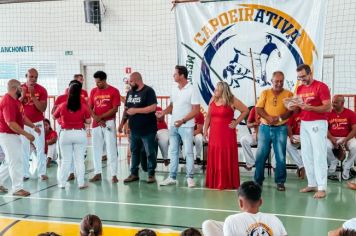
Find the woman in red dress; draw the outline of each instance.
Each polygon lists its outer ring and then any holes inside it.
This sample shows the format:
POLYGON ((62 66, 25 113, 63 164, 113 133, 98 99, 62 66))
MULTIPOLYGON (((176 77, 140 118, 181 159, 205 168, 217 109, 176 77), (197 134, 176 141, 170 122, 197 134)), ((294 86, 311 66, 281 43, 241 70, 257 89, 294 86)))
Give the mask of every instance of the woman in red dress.
POLYGON ((209 104, 209 108, 204 127, 204 135, 208 142, 208 156, 206 178, 206 187, 216 189, 236 189, 240 186, 238 159, 238 153, 236 131, 236 127, 244 118, 248 113, 248 108, 232 94, 228 84, 225 82, 218 82, 212 98, 209 104), (237 110, 241 113, 238 118, 234 120, 234 111, 237 110))

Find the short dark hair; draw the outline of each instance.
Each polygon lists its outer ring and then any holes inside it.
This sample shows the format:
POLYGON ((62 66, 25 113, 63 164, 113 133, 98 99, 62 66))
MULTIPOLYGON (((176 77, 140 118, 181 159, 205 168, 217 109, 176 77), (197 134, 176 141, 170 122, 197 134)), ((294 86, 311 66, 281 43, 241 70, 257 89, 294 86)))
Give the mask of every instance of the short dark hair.
POLYGON ((44 232, 46 233, 41 233, 37 235, 39 236, 59 236, 61 235, 54 233, 56 232, 44 232))
POLYGON ((305 72, 309 75, 311 73, 311 69, 309 65, 305 64, 302 64, 298 65, 298 66, 296 70, 298 72, 303 71, 301 70, 305 70, 305 72))
POLYGON ((182 75, 182 73, 187 80, 188 75, 188 71, 186 67, 185 66, 177 65, 176 64, 175 68, 178 72, 179 75, 182 75))
POLYGON ((107 74, 103 71, 99 71, 95 72, 93 76, 95 79, 100 79, 98 80, 102 81, 107 79, 107 74))
POLYGON ((197 229, 193 228, 189 228, 187 229, 182 232, 181 232, 180 236, 202 236, 202 234, 197 229))
POLYGON ((266 35, 266 39, 267 38, 270 40, 272 40, 272 36, 270 35, 266 35))
POLYGON ((339 236, 356 236, 356 231, 351 229, 343 229, 339 232, 339 236))
POLYGON ((80 226, 80 235, 83 236, 97 236, 102 234, 102 224, 100 219, 98 216, 89 214, 90 215, 86 215, 82 220, 80 226))
POLYGON ((261 199, 261 195, 262 191, 261 186, 257 183, 253 181, 247 181, 243 183, 242 183, 237 191, 237 193, 239 197, 243 197, 249 201, 254 202, 254 203, 259 201, 261 199))
POLYGON ((139 231, 134 235, 137 236, 156 236, 156 234, 153 230, 147 229, 143 229, 139 231))

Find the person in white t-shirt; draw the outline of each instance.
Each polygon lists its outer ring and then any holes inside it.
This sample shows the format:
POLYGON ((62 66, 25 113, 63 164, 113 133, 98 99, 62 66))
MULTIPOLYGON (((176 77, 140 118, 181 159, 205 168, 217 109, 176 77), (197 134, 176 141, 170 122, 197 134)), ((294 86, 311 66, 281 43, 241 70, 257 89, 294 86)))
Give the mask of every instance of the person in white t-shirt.
POLYGON ((204 236, 255 236, 259 235, 274 236, 286 236, 287 233, 281 221, 275 215, 259 212, 259 209, 263 202, 261 196, 262 189, 256 182, 250 181, 242 183, 237 192, 239 204, 242 213, 231 215, 226 218, 224 222, 222 222, 211 220, 207 220, 203 222, 202 228, 204 236))
POLYGON ((170 176, 160 183, 161 186, 174 185, 178 182, 176 180, 179 164, 179 155, 180 139, 183 143, 184 155, 186 158, 186 165, 187 181, 188 187, 195 187, 195 183, 193 178, 194 172, 193 138, 195 125, 194 118, 200 111, 200 103, 199 98, 192 84, 187 80, 188 72, 187 67, 177 65, 175 68, 175 72, 173 76, 175 81, 178 85, 173 88, 169 106, 164 110, 156 113, 157 119, 167 114, 172 114, 171 120, 171 124, 169 129, 170 133, 169 145, 170 169, 170 176))

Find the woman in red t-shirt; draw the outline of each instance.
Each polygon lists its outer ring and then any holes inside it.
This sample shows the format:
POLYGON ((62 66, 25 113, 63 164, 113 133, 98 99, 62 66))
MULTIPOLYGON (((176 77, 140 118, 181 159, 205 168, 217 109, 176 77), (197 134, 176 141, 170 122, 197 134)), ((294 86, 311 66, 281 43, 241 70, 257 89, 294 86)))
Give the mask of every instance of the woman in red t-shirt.
POLYGON ((45 139, 45 153, 47 156, 47 168, 51 167, 50 166, 51 161, 56 161, 57 157, 56 146, 57 138, 58 140, 57 132, 52 129, 50 123, 51 122, 47 119, 44 119, 44 123, 45 139))
POLYGON ((79 189, 83 189, 87 187, 84 180, 85 167, 84 162, 84 157, 87 144, 87 140, 85 128, 85 124, 90 124, 91 120, 89 110, 86 103, 81 102, 80 96, 82 84, 74 83, 69 87, 69 91, 67 101, 61 104, 56 110, 52 116, 56 119, 61 119, 62 125, 62 129, 59 141, 62 157, 62 161, 59 173, 59 181, 58 186, 64 189, 70 172, 71 163, 73 159, 76 172, 79 189))

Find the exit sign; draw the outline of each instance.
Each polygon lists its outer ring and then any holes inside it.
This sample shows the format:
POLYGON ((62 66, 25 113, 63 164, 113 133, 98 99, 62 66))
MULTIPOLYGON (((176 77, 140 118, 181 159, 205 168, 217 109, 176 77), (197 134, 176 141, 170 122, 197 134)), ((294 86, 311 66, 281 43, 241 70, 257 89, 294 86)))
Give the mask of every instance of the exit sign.
POLYGON ((69 55, 73 55, 73 51, 65 51, 65 55, 68 56, 69 55))

